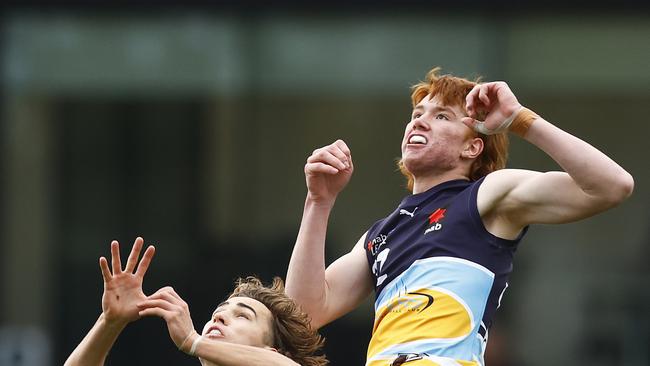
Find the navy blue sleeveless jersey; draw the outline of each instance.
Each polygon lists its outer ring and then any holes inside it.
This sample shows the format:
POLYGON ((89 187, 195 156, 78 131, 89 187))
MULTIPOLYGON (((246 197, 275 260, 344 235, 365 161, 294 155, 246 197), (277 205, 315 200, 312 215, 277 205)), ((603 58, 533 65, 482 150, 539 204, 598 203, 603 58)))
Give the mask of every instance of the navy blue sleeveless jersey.
POLYGON ((507 240, 494 236, 485 229, 477 208, 477 192, 484 179, 473 182, 461 180, 444 182, 424 192, 404 198, 397 209, 388 216, 372 225, 366 236, 366 255, 375 281, 375 320, 367 357, 367 366, 389 365, 391 361, 400 355, 407 355, 416 361, 408 365, 482 365, 487 338, 487 331, 507 285, 508 276, 512 270, 513 254, 525 231, 515 240, 507 240))

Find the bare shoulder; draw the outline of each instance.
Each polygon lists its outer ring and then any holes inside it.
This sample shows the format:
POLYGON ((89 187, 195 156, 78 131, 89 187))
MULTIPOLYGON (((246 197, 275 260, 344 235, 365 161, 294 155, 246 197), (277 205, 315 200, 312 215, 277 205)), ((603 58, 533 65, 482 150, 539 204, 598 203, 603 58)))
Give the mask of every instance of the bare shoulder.
POLYGON ((489 174, 485 177, 484 181, 479 188, 477 196, 477 205, 481 216, 493 212, 501 204, 505 204, 505 200, 511 192, 523 183, 534 177, 538 176, 542 173, 536 171, 521 169, 500 169, 489 174))
POLYGON ((353 250, 356 249, 361 249, 363 252, 364 250, 366 237, 368 233, 367 230, 358 240, 353 248, 353 250))

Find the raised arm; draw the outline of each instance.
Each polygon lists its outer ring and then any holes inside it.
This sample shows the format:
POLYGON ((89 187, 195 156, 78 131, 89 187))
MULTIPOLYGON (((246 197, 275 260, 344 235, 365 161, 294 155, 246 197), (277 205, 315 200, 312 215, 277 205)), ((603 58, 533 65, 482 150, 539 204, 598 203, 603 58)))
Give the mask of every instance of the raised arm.
POLYGON ((258 347, 234 343, 221 340, 213 340, 199 335, 194 328, 188 305, 171 287, 164 287, 139 304, 141 316, 156 316, 165 320, 170 337, 179 350, 191 356, 198 357, 220 366, 294 366, 299 365, 292 360, 269 348, 258 347))
MULTIPOLYGON (((512 122, 507 128, 542 150, 558 163, 564 171, 543 173, 523 170, 503 170, 489 174, 479 192, 478 202, 480 211, 484 218, 492 218, 496 228, 516 231, 529 224, 540 223, 567 223, 597 214, 620 203, 632 193, 634 182, 632 176, 614 161, 597 149, 586 142, 562 130, 531 111, 521 106, 507 85, 502 82, 479 84, 467 95, 467 109, 471 117, 482 109, 488 112, 483 128, 490 132, 498 130, 507 119, 512 122)), ((467 117, 464 122, 470 126, 481 129, 480 122, 467 117)))
POLYGON ((269 349, 251 346, 216 341, 202 338, 196 347, 195 356, 222 366, 301 366, 289 358, 279 353, 269 349))
POLYGON ((112 267, 112 274, 105 257, 101 257, 99 262, 104 284, 104 291, 102 299, 102 313, 93 327, 64 363, 67 366, 81 366, 104 365, 105 360, 116 339, 128 323, 139 318, 137 304, 146 298, 142 290, 142 284, 143 278, 154 255, 155 250, 154 246, 149 246, 145 252, 136 270, 139 255, 143 245, 143 238, 136 238, 127 262, 126 268, 122 271, 119 249, 119 244, 116 240, 111 243, 112 267))
MULTIPOLYGON (((328 220, 338 194, 350 180, 353 170, 353 165, 350 150, 342 140, 338 140, 332 144, 317 150, 309 157, 305 166, 306 181, 308 190, 300 228, 288 269, 286 284, 286 293, 295 300, 311 318, 312 327, 316 329, 355 308, 372 291, 372 279, 367 266, 362 244, 355 245, 351 252, 338 259, 326 271, 325 262, 325 243, 328 220)), ((360 239, 362 243, 365 235, 360 239)))

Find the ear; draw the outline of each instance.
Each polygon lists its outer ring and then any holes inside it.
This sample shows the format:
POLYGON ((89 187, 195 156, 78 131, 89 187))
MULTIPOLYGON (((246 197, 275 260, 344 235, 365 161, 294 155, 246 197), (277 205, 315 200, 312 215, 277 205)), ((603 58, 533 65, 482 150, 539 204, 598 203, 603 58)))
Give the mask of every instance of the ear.
POLYGON ((464 150, 461 153, 461 157, 469 159, 475 159, 480 155, 484 148, 484 142, 482 138, 478 137, 474 137, 469 140, 466 145, 464 150))

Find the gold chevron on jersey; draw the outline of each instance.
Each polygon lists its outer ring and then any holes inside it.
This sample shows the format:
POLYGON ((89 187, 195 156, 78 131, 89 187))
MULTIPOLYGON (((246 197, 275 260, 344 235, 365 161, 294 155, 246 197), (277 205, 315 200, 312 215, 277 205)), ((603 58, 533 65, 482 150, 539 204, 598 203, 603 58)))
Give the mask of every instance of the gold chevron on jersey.
POLYGON ((440 341, 444 342, 461 340, 469 335, 473 327, 473 321, 470 308, 459 297, 446 289, 438 288, 429 289, 422 288, 392 299, 388 304, 376 310, 373 331, 374 336, 368 350, 368 357, 371 358, 380 351, 398 343, 402 344, 423 340, 440 341))

